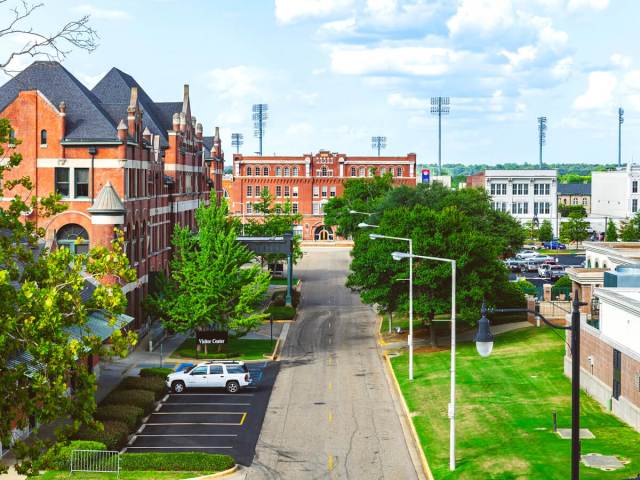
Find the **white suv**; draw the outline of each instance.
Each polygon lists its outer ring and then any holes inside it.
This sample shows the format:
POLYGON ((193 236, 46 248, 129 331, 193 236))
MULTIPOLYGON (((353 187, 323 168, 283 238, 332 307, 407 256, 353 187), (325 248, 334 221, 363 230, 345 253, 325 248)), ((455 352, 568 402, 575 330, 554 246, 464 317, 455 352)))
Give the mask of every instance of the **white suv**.
POLYGON ((244 362, 236 361, 213 361, 199 364, 191 368, 169 374, 166 379, 166 386, 176 393, 181 393, 187 388, 225 388, 228 393, 236 393, 242 388, 247 386, 251 383, 251 379, 249 371, 244 362))

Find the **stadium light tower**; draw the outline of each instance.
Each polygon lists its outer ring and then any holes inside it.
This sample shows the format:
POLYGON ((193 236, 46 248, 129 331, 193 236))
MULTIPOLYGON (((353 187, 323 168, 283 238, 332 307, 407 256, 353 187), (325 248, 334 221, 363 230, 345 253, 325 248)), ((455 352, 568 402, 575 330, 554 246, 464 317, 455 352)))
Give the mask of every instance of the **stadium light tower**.
POLYGON ((542 158, 543 147, 546 143, 547 118, 546 116, 538 117, 538 125, 539 147, 539 162, 541 169, 543 164, 543 156, 542 158))
POLYGON ((254 123, 254 136, 259 139, 259 156, 262 156, 263 148, 263 139, 265 131, 266 121, 268 118, 268 104, 253 104, 253 116, 252 116, 254 123))
POLYGON ((243 134, 241 133, 232 133, 232 146, 236 148, 236 152, 239 153, 239 149, 243 144, 244 143, 243 138, 243 134))
POLYGON ((624 122, 624 109, 621 107, 619 107, 618 112, 618 167, 622 167, 621 160, 621 131, 622 125, 624 122))
POLYGON ((380 157, 381 153, 381 149, 385 149, 387 145, 386 141, 387 141, 386 137, 382 136, 373 136, 371 139, 372 144, 372 148, 377 150, 378 157, 380 157))
POLYGON ((438 116, 438 175, 441 175, 441 168, 442 164, 441 159, 441 123, 442 115, 446 115, 449 113, 450 109, 449 105, 450 101, 449 97, 443 97, 440 96, 436 97, 431 97, 431 114, 438 116))

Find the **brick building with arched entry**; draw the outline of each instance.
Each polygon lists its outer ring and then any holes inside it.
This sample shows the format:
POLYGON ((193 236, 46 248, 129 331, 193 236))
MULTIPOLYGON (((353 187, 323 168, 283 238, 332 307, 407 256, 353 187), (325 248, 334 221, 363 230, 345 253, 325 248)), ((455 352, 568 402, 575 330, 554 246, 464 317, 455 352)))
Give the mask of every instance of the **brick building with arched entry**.
MULTIPOLYGON (((171 236, 176 225, 195 227, 195 208, 221 197, 224 160, 218 129, 213 137, 204 137, 202 126, 192 114, 188 85, 184 86, 181 100, 173 102, 154 102, 133 78, 115 67, 90 90, 58 63, 37 61, 0 87, 0 118, 9 118, 13 130, 11 136, 21 141, 18 145, 3 145, 22 154, 22 164, 10 171, 5 179, 29 176, 34 186, 30 193, 17 188, 11 195, 44 197, 58 191, 67 210, 49 218, 38 217, 38 211, 24 212, 24 216, 44 229, 47 246, 70 248, 79 253, 86 253, 91 246, 110 245, 116 227, 124 232, 128 257, 137 274, 137 280, 122 287, 128 298, 127 314, 134 318, 132 327, 144 335, 148 326, 141 304, 148 291, 149 279, 157 272, 168 272, 171 236)), ((6 206, 10 198, 0 198, 0 205, 6 206)))
POLYGON ((240 154, 233 154, 233 184, 230 203, 230 211, 244 222, 254 216, 253 204, 259 202, 262 191, 267 190, 273 197, 276 204, 291 201, 294 213, 300 213, 303 217, 302 224, 294 226, 294 231, 302 236, 303 240, 330 241, 336 240, 334 227, 325 225, 323 208, 330 198, 340 196, 343 190, 343 183, 348 179, 369 177, 375 175, 391 174, 395 184, 416 185, 416 155, 411 153, 404 157, 353 157, 343 154, 320 150, 317 154, 298 156, 244 156, 240 154))

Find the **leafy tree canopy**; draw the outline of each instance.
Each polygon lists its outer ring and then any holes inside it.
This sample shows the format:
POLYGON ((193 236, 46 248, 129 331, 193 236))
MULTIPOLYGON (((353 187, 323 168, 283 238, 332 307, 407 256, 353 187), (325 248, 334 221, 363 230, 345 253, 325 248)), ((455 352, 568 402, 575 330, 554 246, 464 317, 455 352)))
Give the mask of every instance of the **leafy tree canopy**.
POLYGON ((538 237, 541 242, 550 242, 553 238, 553 230, 551 222, 548 220, 544 220, 541 225, 538 232, 538 237))

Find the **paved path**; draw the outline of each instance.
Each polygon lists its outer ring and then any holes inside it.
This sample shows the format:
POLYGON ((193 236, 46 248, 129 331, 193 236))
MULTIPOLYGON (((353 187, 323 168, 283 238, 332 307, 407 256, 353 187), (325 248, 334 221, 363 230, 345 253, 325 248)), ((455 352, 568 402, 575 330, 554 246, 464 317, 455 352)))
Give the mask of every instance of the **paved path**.
POLYGON ((357 296, 343 286, 350 261, 348 250, 334 247, 325 249, 310 249, 296 272, 303 280, 302 316, 290 329, 283 349, 281 370, 276 382, 252 466, 242 474, 248 479, 320 479, 331 478, 412 480, 417 478, 387 381, 384 375, 381 353, 375 340, 376 318, 371 309, 362 305, 357 296))

